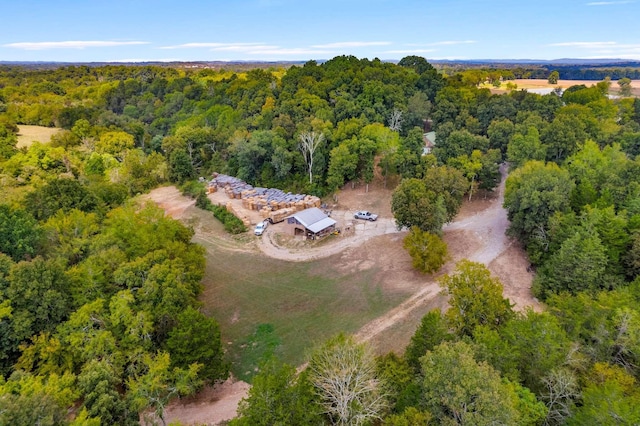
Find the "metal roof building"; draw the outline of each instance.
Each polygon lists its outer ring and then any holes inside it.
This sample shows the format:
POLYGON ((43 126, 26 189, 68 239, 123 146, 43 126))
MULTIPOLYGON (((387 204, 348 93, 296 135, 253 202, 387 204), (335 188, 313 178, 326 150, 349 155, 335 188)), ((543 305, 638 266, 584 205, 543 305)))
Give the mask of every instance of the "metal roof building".
POLYGON ((294 235, 299 235, 303 233, 314 236, 316 235, 321 236, 331 232, 335 229, 336 220, 332 219, 319 208, 314 207, 300 211, 292 215, 287 218, 287 223, 294 226, 294 235))

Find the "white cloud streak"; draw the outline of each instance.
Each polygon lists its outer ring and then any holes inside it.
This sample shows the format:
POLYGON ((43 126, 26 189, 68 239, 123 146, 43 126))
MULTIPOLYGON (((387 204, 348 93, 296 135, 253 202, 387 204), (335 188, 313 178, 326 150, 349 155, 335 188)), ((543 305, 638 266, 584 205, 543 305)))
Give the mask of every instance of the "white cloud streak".
POLYGON ((406 45, 413 46, 449 46, 453 45, 474 44, 478 42, 475 40, 448 40, 446 41, 442 41, 430 43, 420 44, 408 44, 406 45))
POLYGON ((177 45, 159 47, 162 49, 178 49, 201 48, 218 49, 233 48, 252 47, 264 45, 264 43, 231 43, 209 42, 194 42, 192 43, 188 43, 177 45))
POLYGON ((581 49, 588 52, 587 58, 595 59, 596 58, 607 58, 636 59, 640 58, 640 44, 622 44, 611 41, 600 41, 598 42, 564 42, 551 44, 548 46, 557 47, 564 47, 581 49))
POLYGON ((390 45, 393 43, 386 41, 363 42, 355 41, 349 42, 338 42, 325 44, 315 45, 311 46, 314 48, 318 48, 322 49, 327 48, 331 49, 336 48, 345 48, 362 47, 379 46, 383 46, 390 45))
POLYGON ((575 47, 591 49, 596 48, 608 47, 617 45, 617 42, 562 42, 560 43, 556 43, 550 44, 550 46, 571 47, 575 47))
POLYGON ((381 53, 390 54, 412 54, 425 53, 429 53, 437 51, 436 49, 409 49, 405 50, 389 50, 381 52, 381 53))
POLYGON ((629 0, 623 1, 625 0, 621 1, 607 1, 591 2, 587 3, 587 6, 602 6, 621 5, 635 3, 635 1, 629 0))
POLYGON ((15 48, 25 50, 39 50, 62 49, 81 49, 90 48, 113 47, 117 47, 133 45, 141 45, 150 44, 149 42, 139 41, 63 41, 61 42, 23 42, 4 44, 3 47, 15 48))

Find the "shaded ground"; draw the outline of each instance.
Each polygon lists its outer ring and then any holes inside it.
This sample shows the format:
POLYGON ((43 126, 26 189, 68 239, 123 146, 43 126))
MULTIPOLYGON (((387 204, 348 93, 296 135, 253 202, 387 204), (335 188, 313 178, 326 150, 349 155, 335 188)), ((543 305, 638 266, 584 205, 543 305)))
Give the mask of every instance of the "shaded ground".
MULTIPOLYGON (((194 226, 197 241, 207 247, 208 263, 221 261, 221 253, 237 251, 236 258, 251 258, 260 267, 265 257, 279 259, 274 268, 289 267, 287 262, 308 266, 310 276, 321 274, 362 274, 367 278, 373 271, 380 297, 398 299, 398 303, 378 317, 362 325, 355 333, 358 339, 371 342, 379 353, 394 351, 401 354, 424 314, 435 308, 446 309, 447 302, 436 281, 440 275, 451 272, 456 262, 463 258, 485 263, 494 275, 500 278, 504 286, 504 294, 520 309, 530 306, 540 310, 540 304, 532 297, 530 289, 533 276, 527 272, 528 261, 522 249, 503 234, 509 224, 502 206, 504 182, 496 192, 477 196, 472 202, 466 201, 455 221, 445 227, 444 238, 448 245, 452 260, 436 275, 421 275, 413 270, 410 257, 402 247, 402 241, 406 233, 396 230, 390 210, 391 191, 380 185, 371 184, 367 193, 363 186, 344 189, 330 206, 333 210, 332 215, 341 224, 352 220, 353 210, 368 209, 381 215, 377 222, 355 222, 355 232, 350 236, 332 236, 322 241, 304 241, 278 233, 278 225, 270 226, 261 238, 248 235, 233 237, 223 233, 219 224, 209 222, 211 214, 199 215, 201 211, 193 207, 193 202, 181 196, 175 188, 159 188, 147 196, 163 207, 170 214, 194 226)), ((219 389, 207 390, 193 399, 174 402, 168 410, 169 419, 179 420, 184 424, 215 424, 233 416, 238 402, 249 387, 242 382, 238 385, 227 384, 219 389)), ((245 319, 248 313, 226 306, 230 325, 245 319)), ((204 297, 221 298, 216 288, 206 289, 204 297)), ((237 274, 241 282, 246 271, 230 269, 229 274, 237 274)), ((258 221, 261 217, 252 218, 252 212, 247 212, 247 219, 258 221)), ((229 202, 225 199, 212 196, 212 201, 229 202)), ((301 308, 285 304, 278 309, 301 308)), ((228 263, 234 257, 226 257, 228 263)))

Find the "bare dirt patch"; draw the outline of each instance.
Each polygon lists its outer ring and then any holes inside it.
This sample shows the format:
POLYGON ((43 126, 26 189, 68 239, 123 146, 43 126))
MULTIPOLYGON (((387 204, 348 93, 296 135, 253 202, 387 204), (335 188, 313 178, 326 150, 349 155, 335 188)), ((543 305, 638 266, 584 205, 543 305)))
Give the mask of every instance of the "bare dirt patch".
POLYGON ((237 408, 240 400, 246 396, 250 387, 247 383, 230 378, 226 381, 213 387, 207 386, 196 395, 181 399, 177 399, 171 402, 165 411, 165 417, 168 423, 177 422, 185 426, 198 425, 198 426, 207 425, 217 425, 223 422, 233 419, 237 414, 237 408))
POLYGON ((26 125, 18 125, 19 129, 17 147, 19 148, 24 147, 28 147, 35 141, 42 143, 46 143, 50 142, 52 136, 63 130, 57 128, 53 128, 40 126, 26 125))
MULTIPOLYGON (((207 248, 208 262, 215 258, 216 252, 239 250, 293 262, 315 262, 319 259, 330 259, 331 269, 323 272, 329 274, 347 273, 370 274, 375 271, 373 278, 378 283, 382 295, 403 301, 384 314, 362 326, 355 334, 359 340, 371 342, 379 353, 394 351, 401 354, 424 314, 435 308, 446 309, 447 301, 438 284, 438 277, 452 271, 457 261, 464 258, 484 263, 503 282, 505 294, 519 310, 531 305, 535 309, 541 309, 539 302, 532 297, 530 289, 532 276, 527 270, 528 262, 522 249, 504 233, 508 224, 506 213, 502 207, 506 169, 502 168, 503 180, 496 192, 478 194, 470 201, 465 201, 459 215, 444 230, 444 240, 448 244, 451 260, 436 275, 423 275, 413 270, 410 258, 401 245, 407 231, 398 231, 391 214, 390 205, 392 190, 385 188, 380 181, 370 185, 367 193, 364 186, 347 187, 340 192, 329 208, 333 210, 332 215, 341 225, 351 220, 355 225, 355 232, 349 236, 331 236, 324 241, 306 242, 285 237, 278 225, 269 226, 261 238, 255 237, 250 232, 243 241, 225 236, 220 226, 208 225, 211 215, 193 207, 194 201, 182 196, 175 187, 155 189, 146 197, 162 206, 172 217, 178 218, 192 225, 196 233, 194 241, 200 242, 207 248), (353 221, 353 211, 366 208, 381 215, 377 222, 353 221)), ((235 416, 238 401, 245 395, 248 385, 242 381, 205 391, 188 400, 178 401, 172 404, 169 418, 180 421, 184 424, 217 424, 235 416)), ((235 203, 238 209, 242 208, 241 200, 231 200, 223 192, 210 195, 213 203, 235 203)), ((262 219, 257 212, 246 211, 248 220, 254 223, 262 219)), ((235 311, 232 320, 237 322, 243 314, 235 311)), ((326 268, 327 261, 316 263, 318 268, 326 268)))

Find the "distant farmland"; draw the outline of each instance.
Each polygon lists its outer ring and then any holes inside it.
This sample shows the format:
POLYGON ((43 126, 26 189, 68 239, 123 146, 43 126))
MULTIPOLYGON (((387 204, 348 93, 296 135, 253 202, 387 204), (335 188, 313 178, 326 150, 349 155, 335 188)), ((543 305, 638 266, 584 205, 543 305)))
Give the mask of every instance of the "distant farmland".
MULTIPOLYGON (((558 84, 549 84, 546 79, 516 79, 514 80, 504 81, 500 88, 494 88, 490 85, 483 86, 491 89, 495 93, 503 93, 507 91, 506 85, 509 83, 516 84, 517 86, 516 90, 527 89, 560 88, 564 89, 576 85, 584 85, 588 87, 601 82, 601 80, 558 80, 558 84)), ((640 80, 633 80, 631 84, 632 88, 632 94, 635 96, 640 96, 640 80)), ((617 94, 619 89, 617 81, 611 81, 610 94, 617 94)))

